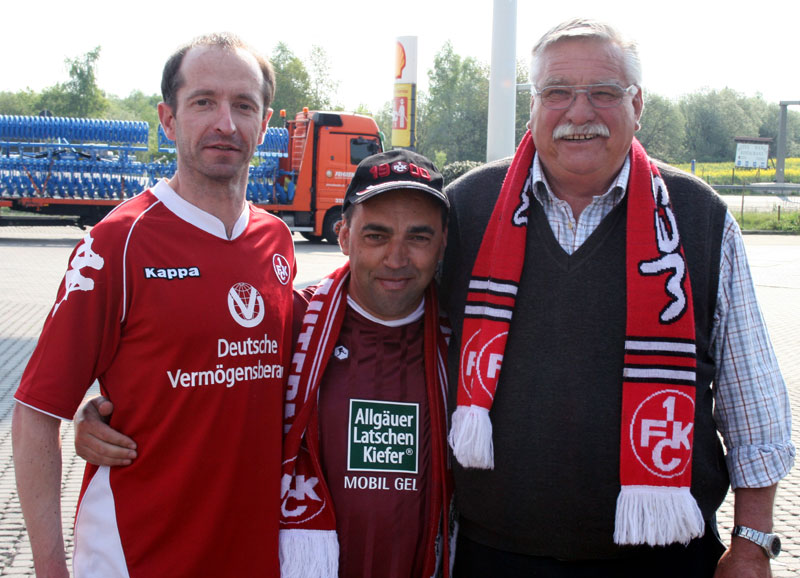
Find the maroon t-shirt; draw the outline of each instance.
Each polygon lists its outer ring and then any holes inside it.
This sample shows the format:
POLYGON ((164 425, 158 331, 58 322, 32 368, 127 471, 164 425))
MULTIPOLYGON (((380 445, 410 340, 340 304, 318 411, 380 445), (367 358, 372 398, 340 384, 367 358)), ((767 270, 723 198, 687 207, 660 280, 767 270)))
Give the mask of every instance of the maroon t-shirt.
POLYGON ((337 344, 327 366, 320 389, 319 410, 321 459, 324 472, 333 500, 340 546, 340 578, 409 578, 421 576, 424 559, 424 531, 429 522, 431 456, 429 414, 425 385, 422 308, 401 326, 391 327, 370 319, 348 307, 337 344))

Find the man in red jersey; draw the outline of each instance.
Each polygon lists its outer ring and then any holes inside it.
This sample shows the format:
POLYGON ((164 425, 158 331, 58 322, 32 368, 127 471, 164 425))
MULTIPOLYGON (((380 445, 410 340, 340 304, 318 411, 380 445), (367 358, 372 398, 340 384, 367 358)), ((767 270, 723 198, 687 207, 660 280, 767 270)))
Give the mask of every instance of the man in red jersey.
POLYGON ((282 221, 245 203, 250 160, 268 125, 275 78, 269 63, 239 39, 229 35, 209 35, 178 49, 164 67, 159 117, 167 135, 177 143, 177 174, 122 204, 89 232, 73 253, 55 303, 17 391, 13 425, 14 458, 20 497, 38 576, 68 576, 60 513, 60 421, 71 418, 95 378, 115 409, 111 425, 134 436, 143 452, 129 468, 87 467, 75 523, 74 577, 277 575, 281 401, 291 349, 292 281, 296 269, 291 233, 282 221))
MULTIPOLYGON (((350 262, 301 294, 309 300, 292 361, 287 388, 281 518, 281 576, 406 578, 434 575, 438 566, 448 575, 450 481, 445 448, 445 338, 432 281, 444 251, 448 202, 442 191, 442 177, 430 161, 410 151, 398 150, 371 156, 360 164, 345 197, 340 245, 350 262)), ((79 414, 76 441, 78 453, 90 460, 123 466, 136 456, 131 439, 111 431, 100 422, 92 404, 79 414)), ((96 403, 106 415, 112 406, 101 401, 96 403)))

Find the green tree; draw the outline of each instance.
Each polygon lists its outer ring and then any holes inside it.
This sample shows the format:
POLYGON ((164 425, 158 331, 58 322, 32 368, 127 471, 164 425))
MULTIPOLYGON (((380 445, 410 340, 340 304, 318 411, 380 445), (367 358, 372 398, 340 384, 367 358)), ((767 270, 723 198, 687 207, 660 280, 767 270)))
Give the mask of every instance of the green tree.
POLYGON ((341 106, 336 104, 332 100, 337 91, 339 86, 339 82, 334 80, 330 74, 330 64, 325 50, 321 46, 313 45, 311 51, 308 68, 310 80, 310 99, 308 105, 310 108, 320 110, 332 110, 341 109, 341 106))
POLYGON ((109 104, 104 92, 97 86, 95 72, 96 64, 100 54, 100 46, 83 55, 73 59, 68 58, 64 61, 68 65, 70 79, 65 83, 59 83, 43 90, 39 102, 39 108, 49 110, 56 116, 94 118, 100 118, 107 109, 109 104))
POLYGON ((104 92, 97 86, 95 73, 97 60, 99 59, 101 49, 98 45, 96 48, 80 57, 65 60, 69 67, 70 80, 66 83, 65 87, 71 112, 77 117, 96 117, 101 116, 108 106, 108 102, 104 92))
MULTIPOLYGON (((770 149, 771 156, 775 156, 777 152, 780 112, 780 107, 778 103, 767 103, 761 99, 760 105, 764 108, 760 116, 761 120, 758 136, 774 139, 770 149)), ((800 156, 800 112, 794 110, 790 107, 787 112, 787 138, 786 142, 787 148, 787 157, 795 157, 800 156)))
POLYGON ((35 115, 40 112, 39 105, 40 96, 36 93, 29 89, 14 93, 12 92, 0 92, 0 114, 5 115, 22 115, 26 116, 35 115))
MULTIPOLYGON (((270 60, 275 70, 276 80, 276 93, 272 107, 276 113, 281 110, 286 110, 287 119, 293 119, 297 113, 302 111, 303 107, 309 106, 312 92, 310 76, 302 60, 295 55, 285 43, 279 42, 272 54, 270 60)), ((275 120, 271 124, 276 125, 275 120)))
POLYGON ((666 98, 654 93, 646 93, 643 113, 640 121, 641 127, 636 136, 648 152, 651 157, 670 163, 688 162, 685 146, 686 134, 686 120, 681 109, 677 104, 666 98))
POLYGON ((488 68, 472 57, 462 58, 454 52, 452 44, 448 41, 435 57, 433 69, 429 71, 429 91, 427 95, 418 92, 417 149, 430 158, 436 158, 438 153, 445 153, 447 163, 464 160, 485 161, 486 151, 488 109, 488 68))
POLYGON ((689 95, 681 100, 681 109, 686 119, 686 147, 690 159, 709 162, 732 161, 735 156, 735 137, 758 135, 760 122, 751 117, 751 109, 746 98, 730 89, 726 88, 721 90, 703 91, 689 95))

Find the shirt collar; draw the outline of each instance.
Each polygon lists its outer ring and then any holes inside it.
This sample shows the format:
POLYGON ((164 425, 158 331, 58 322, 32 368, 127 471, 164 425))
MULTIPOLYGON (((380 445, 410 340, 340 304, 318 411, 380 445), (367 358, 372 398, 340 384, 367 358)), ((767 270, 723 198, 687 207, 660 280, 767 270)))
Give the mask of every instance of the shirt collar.
POLYGON ((352 309, 367 319, 375 323, 388 327, 400 327, 417 321, 423 317, 425 305, 425 299, 424 294, 420 303, 414 312, 403 318, 394 320, 384 320, 377 317, 368 312, 361 306, 349 295, 347 295, 347 303, 352 309))
POLYGON ((246 205, 234 225, 230 239, 228 239, 223 222, 218 218, 187 201, 173 190, 166 179, 161 179, 152 187, 151 191, 167 208, 181 219, 210 234, 226 240, 233 240, 243 233, 249 223, 249 204, 246 205))
MULTIPOLYGON (((532 186, 533 195, 543 206, 547 203, 551 204, 561 201, 554 194, 548 183, 540 162, 539 154, 537 150, 534 157, 530 173, 530 179, 526 182, 532 186)), ((611 200, 615 207, 625 196, 630 173, 630 156, 626 155, 624 164, 622 168, 606 193, 602 195, 594 197, 593 202, 611 200)))

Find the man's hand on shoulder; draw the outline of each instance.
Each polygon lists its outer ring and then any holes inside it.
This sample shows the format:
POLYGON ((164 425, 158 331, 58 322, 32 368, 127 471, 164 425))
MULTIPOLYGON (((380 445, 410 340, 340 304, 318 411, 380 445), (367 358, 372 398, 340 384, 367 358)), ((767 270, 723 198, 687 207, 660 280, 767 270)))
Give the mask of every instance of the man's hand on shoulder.
POLYGON ((74 417, 76 453, 88 462, 100 466, 129 466, 137 456, 136 444, 132 439, 113 429, 107 423, 109 418, 113 411, 113 404, 107 399, 103 397, 97 397, 89 400, 80 407, 74 417))

